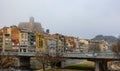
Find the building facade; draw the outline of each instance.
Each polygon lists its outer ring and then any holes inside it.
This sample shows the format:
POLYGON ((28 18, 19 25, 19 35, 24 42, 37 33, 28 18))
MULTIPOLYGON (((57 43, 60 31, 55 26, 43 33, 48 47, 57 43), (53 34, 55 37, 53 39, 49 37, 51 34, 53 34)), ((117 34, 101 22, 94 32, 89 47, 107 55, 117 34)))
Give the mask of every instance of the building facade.
POLYGON ((20 29, 16 26, 11 26, 11 39, 12 47, 13 51, 20 52, 20 29))
POLYGON ((19 34, 20 38, 20 52, 28 52, 28 32, 27 32, 24 30, 20 30, 20 36, 19 34))
POLYGON ((28 32, 28 51, 31 52, 35 52, 36 48, 36 34, 31 32, 28 32))

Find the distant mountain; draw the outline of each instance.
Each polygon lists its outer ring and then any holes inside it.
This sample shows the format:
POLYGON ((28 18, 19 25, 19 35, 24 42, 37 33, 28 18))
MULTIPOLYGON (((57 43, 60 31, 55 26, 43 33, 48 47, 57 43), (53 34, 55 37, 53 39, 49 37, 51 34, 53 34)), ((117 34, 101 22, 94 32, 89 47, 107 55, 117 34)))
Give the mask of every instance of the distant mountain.
POLYGON ((99 35, 95 36, 92 40, 104 40, 108 42, 115 43, 116 43, 118 39, 117 38, 113 36, 108 36, 99 35))

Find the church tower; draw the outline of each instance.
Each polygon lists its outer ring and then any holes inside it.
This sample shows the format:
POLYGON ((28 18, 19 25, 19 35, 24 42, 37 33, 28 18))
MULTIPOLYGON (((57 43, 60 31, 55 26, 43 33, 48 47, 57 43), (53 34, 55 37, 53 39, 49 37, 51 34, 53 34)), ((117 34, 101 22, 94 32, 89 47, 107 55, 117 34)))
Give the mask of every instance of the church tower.
POLYGON ((29 22, 30 20, 29 26, 29 30, 32 30, 34 26, 34 17, 30 17, 30 18, 29 22))

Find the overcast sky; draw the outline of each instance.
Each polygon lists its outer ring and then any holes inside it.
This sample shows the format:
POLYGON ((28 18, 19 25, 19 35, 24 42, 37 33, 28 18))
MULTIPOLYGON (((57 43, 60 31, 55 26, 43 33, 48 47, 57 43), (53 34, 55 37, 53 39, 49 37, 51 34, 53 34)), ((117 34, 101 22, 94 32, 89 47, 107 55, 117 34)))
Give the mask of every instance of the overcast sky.
POLYGON ((20 21, 21 22, 27 22, 29 21, 29 17, 33 16, 37 22, 41 22, 42 25, 44 29, 50 29, 50 32, 53 33, 60 33, 65 35, 69 35, 76 36, 80 38, 92 38, 98 34, 118 36, 120 31, 120 0, 0 0, 0 28, 2 28, 4 26, 18 25, 20 21))

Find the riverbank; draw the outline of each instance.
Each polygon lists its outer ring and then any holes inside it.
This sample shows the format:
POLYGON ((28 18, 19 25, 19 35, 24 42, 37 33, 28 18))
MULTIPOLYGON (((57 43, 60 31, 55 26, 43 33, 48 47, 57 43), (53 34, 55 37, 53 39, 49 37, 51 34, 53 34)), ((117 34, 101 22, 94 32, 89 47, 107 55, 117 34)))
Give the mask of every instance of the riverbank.
MULTIPOLYGON (((69 69, 55 69, 55 71, 92 71, 90 70, 81 70, 69 69)), ((53 71, 51 70, 46 70, 49 71, 53 71)))

